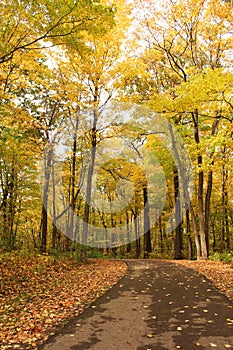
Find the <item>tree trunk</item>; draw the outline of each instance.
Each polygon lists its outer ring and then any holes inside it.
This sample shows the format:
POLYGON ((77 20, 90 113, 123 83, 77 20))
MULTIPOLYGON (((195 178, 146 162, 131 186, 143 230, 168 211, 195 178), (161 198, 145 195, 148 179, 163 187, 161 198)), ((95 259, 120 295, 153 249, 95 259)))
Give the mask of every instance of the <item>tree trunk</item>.
MULTIPOLYGON (((208 177, 206 194, 205 203, 205 231, 207 250, 207 255, 209 255, 209 246, 210 226, 210 210, 211 198, 213 182, 213 173, 212 168, 214 165, 214 161, 212 161, 210 165, 212 167, 211 168, 208 173, 208 177)), ((219 122, 218 116, 218 112, 216 110, 215 114, 215 118, 213 122, 212 127, 211 136, 213 136, 216 134, 219 122)), ((211 152, 210 157, 212 160, 213 156, 213 152, 211 152)))
POLYGON ((3 192, 3 197, 0 209, 2 213, 3 219, 3 238, 6 243, 8 239, 8 229, 7 216, 7 212, 8 194, 9 190, 8 181, 8 177, 7 175, 6 181, 6 185, 3 192))
POLYGON ((48 213, 47 215, 48 205, 49 185, 50 178, 51 172, 51 168, 53 156, 53 149, 48 150, 47 158, 45 164, 45 174, 44 172, 45 178, 43 191, 42 204, 43 202, 42 206, 41 227, 41 237, 40 252, 42 253, 46 253, 47 245, 47 240, 48 220, 48 213))
POLYGON ((135 214, 137 213, 133 214, 134 228, 136 240, 136 258, 138 259, 140 257, 141 251, 141 242, 140 237, 138 231, 139 227, 137 214, 135 214))
POLYGON ((74 224, 74 217, 76 205, 75 187, 76 181, 76 163, 77 143, 77 132, 79 124, 79 116, 76 115, 74 127, 73 141, 72 158, 71 177, 71 182, 70 201, 70 206, 72 210, 71 211, 68 236, 71 240, 75 240, 74 224))
MULTIPOLYGON (((231 250, 230 241, 231 243, 230 234, 229 218, 228 216, 228 192, 226 188, 225 195, 225 223, 226 239, 226 248, 227 250, 231 250)), ((228 177, 228 173, 226 170, 226 178, 228 177)))
POLYGON ((215 253, 217 249, 216 246, 216 241, 215 226, 215 220, 212 220, 212 228, 213 242, 213 250, 215 253))
POLYGON ((127 233, 127 243, 126 252, 129 254, 131 251, 131 245, 130 232, 130 228, 129 215, 127 210, 126 212, 126 217, 127 233))
POLYGON ((54 164, 52 161, 52 178, 53 196, 53 215, 52 232, 52 248, 54 252, 57 248, 57 235, 56 218, 56 199, 55 201, 56 196, 55 178, 54 168, 54 164))
POLYGON ((164 251, 163 235, 162 219, 161 214, 159 217, 159 233, 160 247, 160 251, 162 255, 164 251))
POLYGON ((188 245, 188 259, 191 260, 192 260, 193 256, 192 237, 191 239, 190 228, 190 224, 189 209, 187 209, 186 214, 186 229, 188 245))
POLYGON ((183 247, 183 235, 182 224, 181 207, 180 198, 179 179, 178 172, 177 168, 174 168, 174 188, 175 208, 175 216, 176 226, 175 233, 176 231, 175 240, 175 244, 174 259, 182 259, 183 257, 182 253, 183 247))
POLYGON ((199 171, 198 178, 198 210, 200 226, 200 234, 201 250, 201 254, 200 258, 205 259, 207 259, 208 255, 206 237, 205 226, 204 205, 203 190, 204 192, 204 173, 202 167, 202 156, 199 149, 200 145, 199 130, 199 118, 198 111, 196 108, 195 110, 192 114, 194 125, 194 137, 198 150, 198 154, 197 158, 199 171))
MULTIPOLYGON (((201 251, 201 259, 207 259, 208 255, 207 248, 206 236, 205 229, 204 208, 203 193, 204 179, 204 175, 202 169, 199 173, 198 180, 198 211, 200 223, 200 231, 201 251)), ((198 157, 201 158, 203 157, 198 157)))
MULTIPOLYGON (((225 167, 225 164, 223 164, 222 171, 222 209, 221 228, 221 252, 226 248, 227 238, 229 238, 229 230, 228 213, 227 208, 228 202, 228 198, 227 187, 226 185, 228 177, 228 173, 225 167)), ((223 152, 224 154, 225 152, 225 148, 223 152)))
POLYGON ((144 210, 144 254, 145 258, 147 258, 149 253, 153 252, 152 251, 151 239, 150 224, 149 210, 148 195, 148 189, 146 184, 143 189, 144 210))
POLYGON ((8 214, 8 220, 9 240, 9 245, 11 249, 15 249, 15 240, 16 238, 14 232, 14 227, 16 208, 17 188, 17 175, 15 171, 15 165, 14 156, 13 155, 12 163, 12 167, 10 176, 9 189, 9 196, 8 203, 9 201, 8 214))
POLYGON ((206 194, 205 207, 205 232, 207 248, 207 253, 209 256, 209 249, 210 231, 210 210, 211 198, 213 179, 213 173, 211 169, 208 174, 208 178, 206 194))
POLYGON ((97 141, 96 136, 97 128, 98 112, 95 108, 93 112, 94 116, 93 121, 93 125, 90 133, 91 139, 91 156, 90 163, 88 169, 87 181, 86 192, 85 204, 84 213, 83 232, 82 235, 82 244, 81 257, 82 261, 86 262, 86 247, 88 232, 89 221, 90 209, 91 194, 92 184, 92 180, 94 168, 96 153, 96 149, 97 141))

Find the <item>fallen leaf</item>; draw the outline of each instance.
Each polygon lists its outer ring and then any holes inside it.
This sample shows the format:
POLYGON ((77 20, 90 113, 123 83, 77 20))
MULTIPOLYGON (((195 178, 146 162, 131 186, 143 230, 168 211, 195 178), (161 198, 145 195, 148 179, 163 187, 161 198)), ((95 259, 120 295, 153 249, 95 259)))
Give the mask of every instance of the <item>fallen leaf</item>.
POLYGON ((151 333, 147 334, 148 339, 149 338, 153 338, 153 334, 149 334, 151 333))

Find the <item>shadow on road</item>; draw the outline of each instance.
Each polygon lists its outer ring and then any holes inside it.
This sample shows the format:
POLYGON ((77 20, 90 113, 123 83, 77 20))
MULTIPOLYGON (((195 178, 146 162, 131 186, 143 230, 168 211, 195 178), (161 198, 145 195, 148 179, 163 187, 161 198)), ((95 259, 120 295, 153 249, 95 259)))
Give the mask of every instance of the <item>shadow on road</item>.
POLYGON ((129 268, 127 274, 110 290, 101 297, 78 317, 74 319, 46 343, 41 349, 46 350, 123 350, 127 349, 138 350, 167 350, 180 349, 191 350, 198 349, 203 350, 216 348, 222 350, 233 347, 233 304, 222 294, 204 277, 188 268, 165 261, 139 260, 131 260, 127 262, 129 268))

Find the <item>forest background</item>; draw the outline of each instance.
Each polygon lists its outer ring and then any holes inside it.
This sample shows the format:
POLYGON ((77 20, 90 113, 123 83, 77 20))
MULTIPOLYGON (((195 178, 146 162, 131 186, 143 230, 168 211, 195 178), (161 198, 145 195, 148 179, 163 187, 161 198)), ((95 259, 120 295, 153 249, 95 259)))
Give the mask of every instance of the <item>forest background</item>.
POLYGON ((233 74, 232 70, 233 46, 233 14, 231 1, 207 0, 164 1, 162 5, 152 0, 128 2, 121 0, 115 2, 83 0, 77 1, 23 1, 1 1, 0 58, 0 253, 15 251, 58 254, 66 253, 81 259, 101 256, 206 259, 215 255, 230 261, 233 249, 232 139, 233 105, 233 74), (119 210, 101 210, 93 204, 93 176, 99 153, 107 148, 119 151, 117 156, 107 159, 98 169, 95 192, 109 204, 118 199, 127 199, 128 193, 117 193, 117 186, 122 180, 133 188, 133 194, 124 207, 119 210), (64 137, 64 131, 71 136, 65 143, 66 155, 60 167, 59 160, 54 158, 54 148, 64 137), (151 124, 167 124, 168 143, 151 130, 151 124), (119 111, 130 106, 139 106, 131 120, 124 122, 119 111), (138 161, 139 157, 146 159, 149 181, 138 161), (54 199, 58 197, 65 209, 61 210, 54 199), (187 161, 183 154, 188 155, 190 173, 186 171, 187 161), (187 175, 192 184, 192 192, 187 184, 187 175), (137 155, 134 159, 130 152, 132 148, 137 155), (86 185, 84 195, 81 186, 85 181, 86 185), (87 242, 88 234, 95 243, 87 242), (125 143, 123 151, 119 139, 125 143), (62 216, 62 225, 57 225, 62 216), (57 190, 59 184, 62 194, 57 190), (81 221, 74 221, 77 216, 81 221))

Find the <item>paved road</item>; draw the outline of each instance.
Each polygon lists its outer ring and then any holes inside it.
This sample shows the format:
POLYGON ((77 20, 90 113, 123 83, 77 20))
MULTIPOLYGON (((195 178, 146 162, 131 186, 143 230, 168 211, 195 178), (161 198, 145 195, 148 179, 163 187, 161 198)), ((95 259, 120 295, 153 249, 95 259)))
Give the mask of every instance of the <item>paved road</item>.
POLYGON ((136 260, 127 262, 130 268, 124 278, 116 285, 87 309, 84 313, 74 320, 43 346, 42 350, 167 350, 180 349, 189 350, 204 350, 216 348, 220 350, 233 349, 233 304, 223 295, 216 290, 208 280, 189 269, 169 262, 159 261, 136 260))

